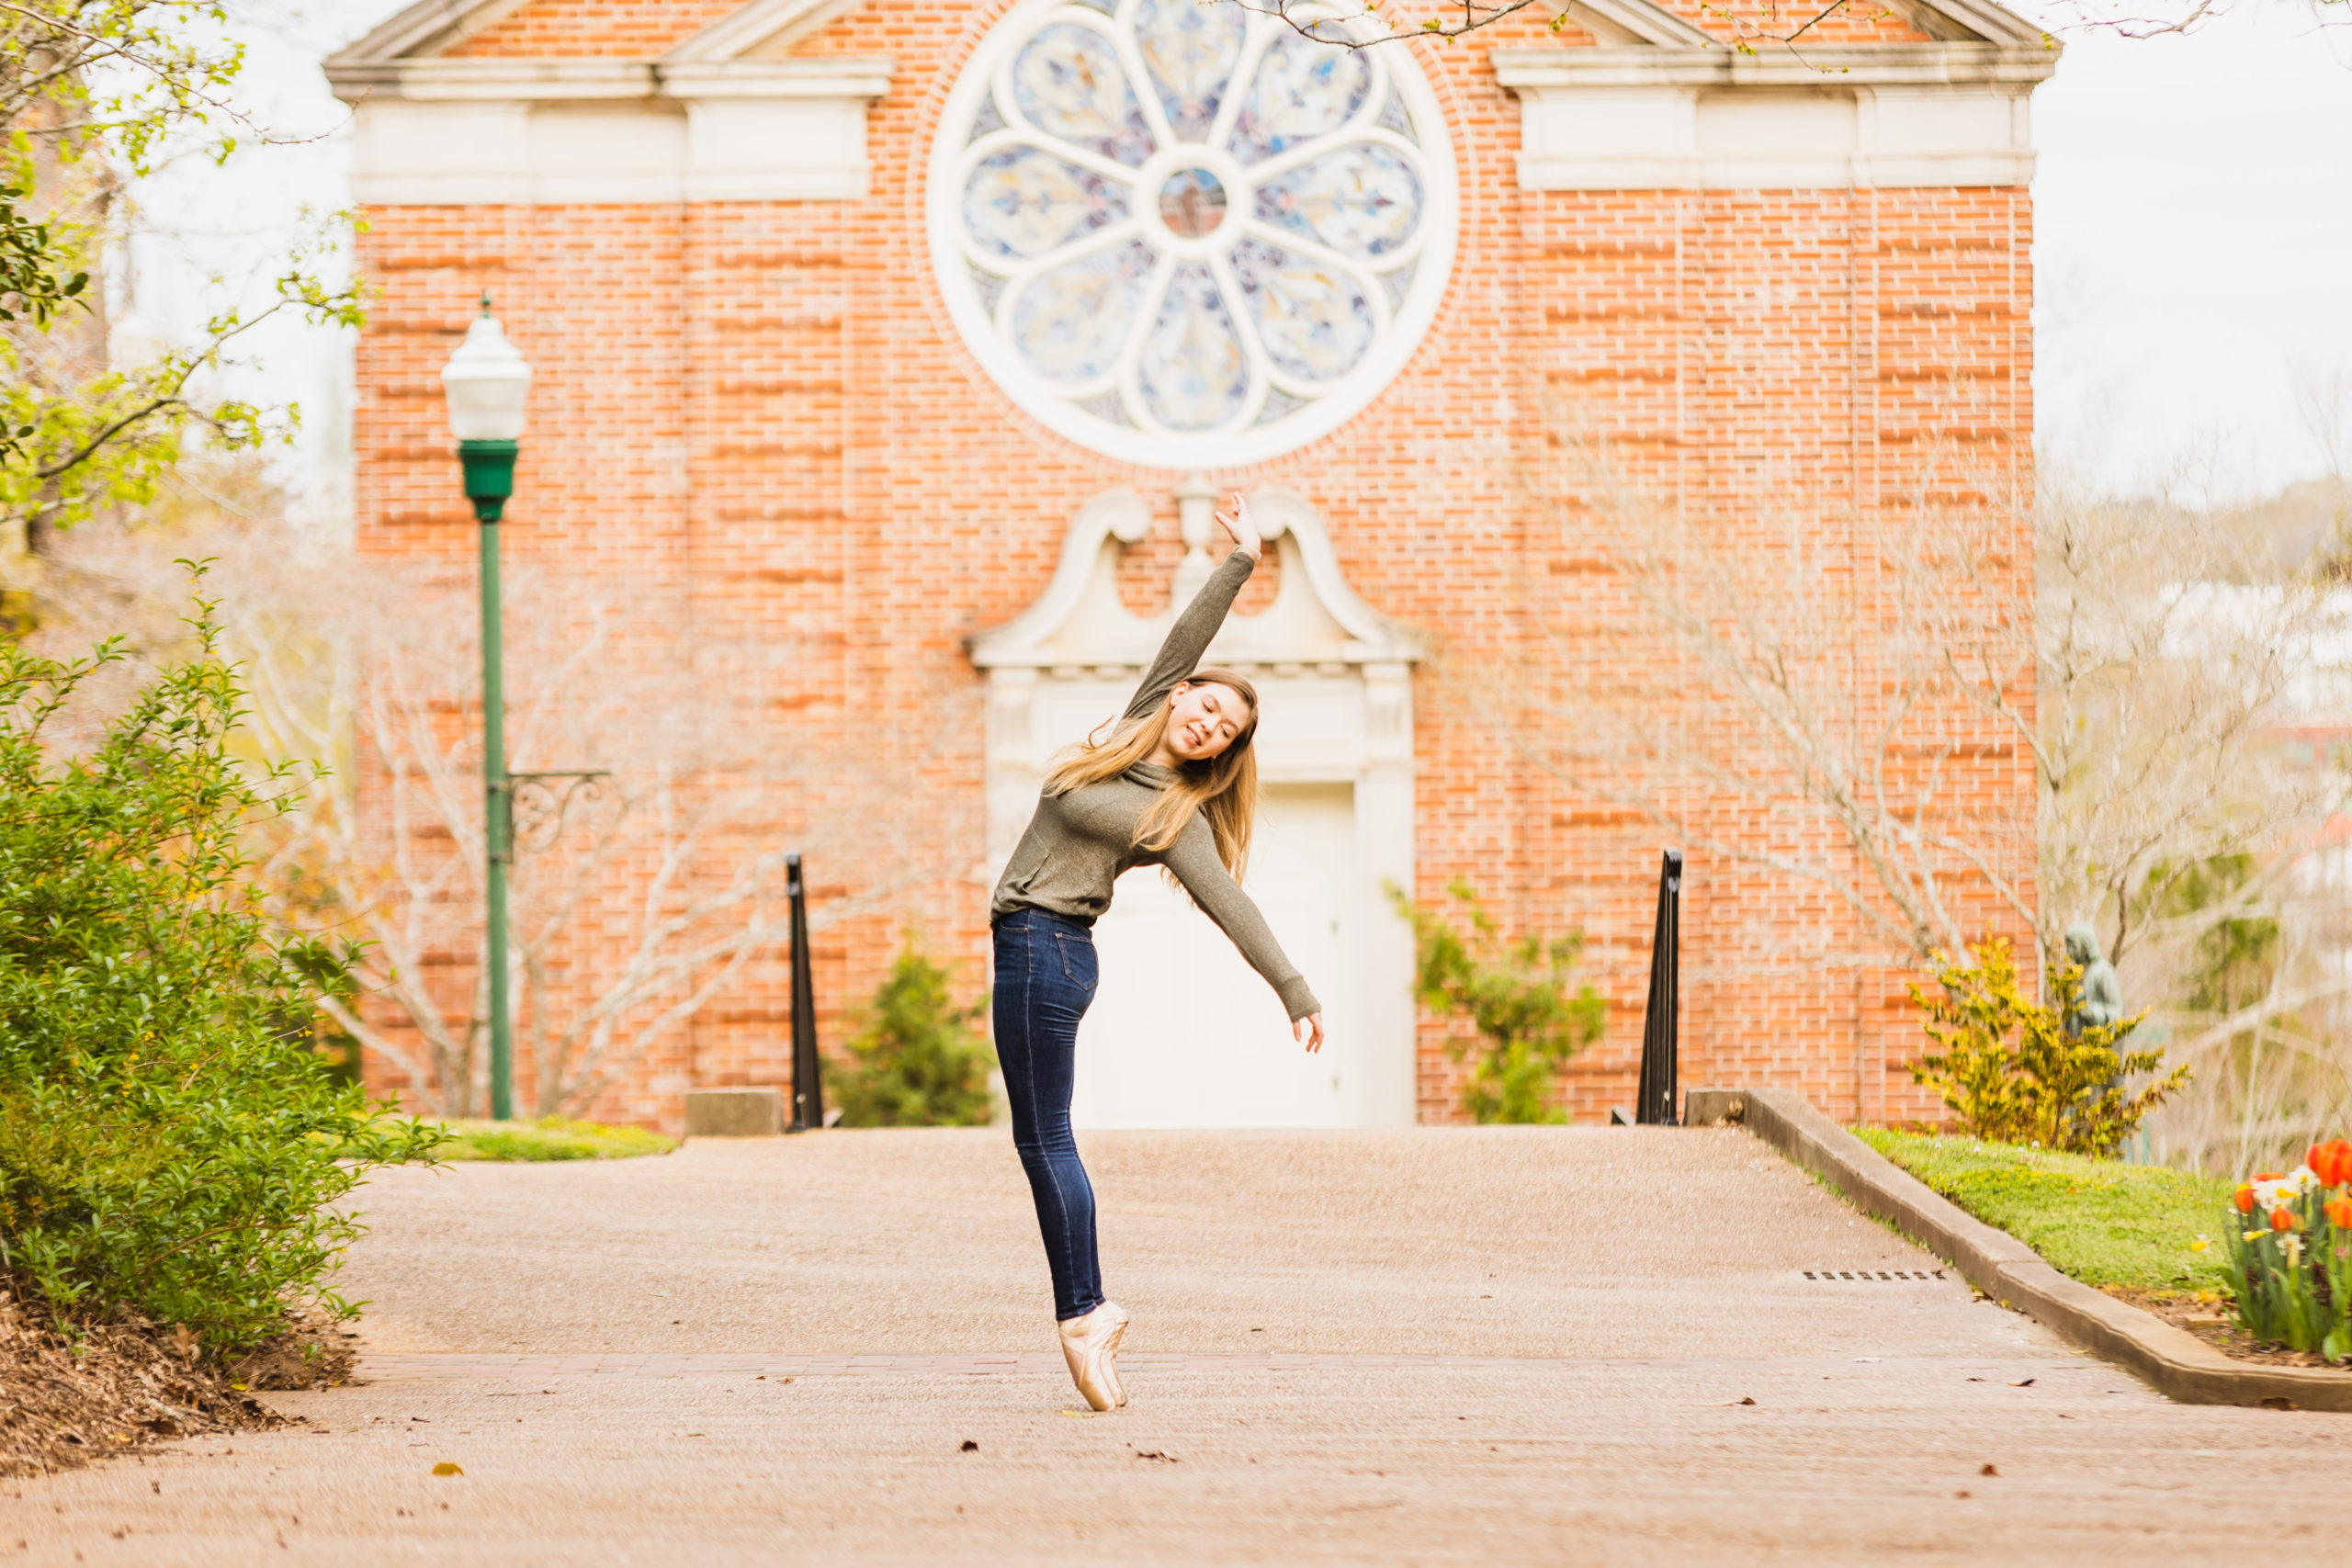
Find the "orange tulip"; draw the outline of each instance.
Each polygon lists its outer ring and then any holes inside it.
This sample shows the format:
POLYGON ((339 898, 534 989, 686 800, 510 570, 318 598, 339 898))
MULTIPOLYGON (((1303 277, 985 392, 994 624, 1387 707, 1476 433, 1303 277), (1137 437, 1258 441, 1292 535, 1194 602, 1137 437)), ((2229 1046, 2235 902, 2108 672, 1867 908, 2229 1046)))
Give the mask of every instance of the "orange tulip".
POLYGON ((2236 1190, 2234 1195, 2234 1202, 2237 1209, 2241 1213, 2250 1213, 2254 1206, 2254 1191, 2251 1184, 2241 1184, 2236 1190))
POLYGON ((2352 1180, 2352 1144, 2341 1138, 2312 1145, 2307 1153, 2306 1163, 2317 1177, 2323 1186, 2333 1188, 2352 1180))
POLYGON ((2258 1172, 2254 1179, 2256 1181, 2272 1181, 2283 1179, 2283 1173, 2274 1172, 2258 1172))
POLYGON ((2276 1232, 2287 1232, 2296 1227, 2297 1222, 2296 1217, 2291 1211, 2283 1206, 2273 1210, 2269 1217, 2270 1227, 2276 1232))
POLYGON ((2324 1212, 2331 1225, 2340 1230, 2352 1231, 2352 1199, 2340 1198, 2331 1200, 2324 1204, 2324 1212))

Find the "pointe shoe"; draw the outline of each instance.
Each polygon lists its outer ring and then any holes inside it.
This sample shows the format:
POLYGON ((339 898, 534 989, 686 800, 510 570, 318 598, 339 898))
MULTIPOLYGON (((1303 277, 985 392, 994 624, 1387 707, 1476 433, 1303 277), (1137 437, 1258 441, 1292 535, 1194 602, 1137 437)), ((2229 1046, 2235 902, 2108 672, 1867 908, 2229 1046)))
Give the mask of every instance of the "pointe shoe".
POLYGON ((1094 1411, 1109 1412, 1127 1403, 1116 1371, 1115 1359, 1120 1340, 1129 1322, 1128 1314, 1107 1300, 1091 1313, 1058 1325, 1060 1341, 1074 1383, 1094 1411))

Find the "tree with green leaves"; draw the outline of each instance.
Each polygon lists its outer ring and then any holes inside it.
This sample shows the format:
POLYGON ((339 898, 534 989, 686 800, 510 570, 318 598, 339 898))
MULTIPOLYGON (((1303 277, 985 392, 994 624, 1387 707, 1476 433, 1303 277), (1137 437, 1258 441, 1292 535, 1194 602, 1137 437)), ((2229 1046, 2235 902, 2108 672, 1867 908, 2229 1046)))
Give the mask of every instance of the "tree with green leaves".
MULTIPOLYGON (((1571 1058, 1600 1039, 1606 1019, 1606 1002, 1588 983, 1570 989, 1583 942, 1581 932, 1547 940, 1538 932, 1507 940, 1470 885, 1457 878, 1447 889, 1470 925, 1466 939, 1442 909, 1418 905, 1392 883, 1385 889, 1399 913, 1412 924, 1416 945, 1416 995, 1420 1003, 1442 1018, 1467 1017, 1476 1038, 1477 1062, 1464 1090, 1464 1105, 1477 1123, 1561 1123, 1566 1111, 1553 1102, 1558 1075, 1571 1058)), ((1474 1042, 1455 1035, 1448 1040, 1449 1052, 1458 1063, 1469 1055, 1474 1042)))
POLYGON ((282 1330, 289 1308, 315 1299, 341 1317, 356 1313, 327 1284, 359 1224, 334 1207, 375 1165, 429 1157, 441 1130, 378 1114, 356 1086, 336 1080, 310 1046, 317 998, 347 983, 351 949, 285 935, 266 919, 244 855, 251 821, 286 808, 299 778, 292 765, 255 772, 230 748, 242 716, 239 684, 220 653, 211 604, 198 600, 189 658, 165 667, 81 754, 59 756, 52 726, 119 650, 107 643, 85 659, 61 662, 0 644, 0 1270, 71 1318, 126 1310, 191 1328, 220 1351, 253 1345, 282 1330))
POLYGON ((300 412, 209 394, 205 385, 262 320, 293 310, 320 324, 357 325, 361 315, 357 286, 330 287, 313 270, 327 234, 287 255, 270 303, 256 311, 223 310, 206 322, 199 337, 137 366, 110 364, 103 306, 90 282, 100 257, 123 231, 128 183, 182 155, 225 159, 242 143, 268 136, 230 96, 243 63, 243 49, 226 35, 227 11, 219 0, 6 0, 0 4, 0 521, 29 541, 110 508, 145 503, 166 475, 196 449, 239 452, 291 431, 300 412))
POLYGON ((1972 1136, 2090 1156, 2111 1154, 2145 1117, 2188 1082, 2190 1071, 2185 1065, 2133 1093, 2124 1080, 2160 1071, 2165 1053, 2123 1048, 2147 1014, 2069 1029, 2082 997, 2082 970, 2060 952, 2045 971, 2044 1001, 2024 996, 2007 941, 1991 938, 1970 945, 1971 963, 1939 957, 1933 971, 1934 991, 1912 983, 1911 998, 1923 1010, 1925 1032, 1943 1049, 1924 1055, 1910 1067, 1914 1081, 1934 1089, 1972 1136))
POLYGON ((987 1125, 994 1109, 988 1077, 997 1059, 977 1025, 988 1013, 987 996, 965 1007, 953 1000, 953 971, 927 956, 910 935, 848 1045, 855 1066, 835 1078, 834 1099, 842 1110, 842 1126, 987 1125))

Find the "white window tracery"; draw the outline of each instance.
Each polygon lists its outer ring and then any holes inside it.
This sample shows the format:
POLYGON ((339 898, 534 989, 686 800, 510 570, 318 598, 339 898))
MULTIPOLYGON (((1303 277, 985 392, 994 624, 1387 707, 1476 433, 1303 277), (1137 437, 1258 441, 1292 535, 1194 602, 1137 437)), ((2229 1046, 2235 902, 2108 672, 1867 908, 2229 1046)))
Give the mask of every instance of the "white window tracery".
POLYGON ((986 368, 1025 408, 1068 436, 1114 457, 1161 468, 1227 467, 1275 456, 1328 432, 1363 407, 1404 365, 1432 317, 1453 254, 1455 191, 1452 154, 1434 97, 1409 56, 1395 47, 1352 52, 1303 38, 1283 21, 1211 0, 1030 0, 991 31, 951 94, 930 167, 929 224, 941 284, 959 329, 986 368))

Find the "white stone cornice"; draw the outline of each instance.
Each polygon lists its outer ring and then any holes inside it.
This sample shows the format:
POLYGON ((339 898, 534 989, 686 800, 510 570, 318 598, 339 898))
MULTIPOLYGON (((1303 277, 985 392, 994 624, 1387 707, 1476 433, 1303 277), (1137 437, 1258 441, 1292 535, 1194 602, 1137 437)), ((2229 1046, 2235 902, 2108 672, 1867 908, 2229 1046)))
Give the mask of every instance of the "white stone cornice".
POLYGON ((1990 44, 1916 42, 1809 48, 1801 55, 1780 50, 1748 56, 1728 48, 1585 47, 1493 51, 1490 56, 1499 85, 1517 93, 1586 87, 1793 88, 1830 92, 1863 86, 1960 85, 2035 85, 2053 73, 2059 55, 2055 49, 2003 47, 1990 44))
POLYGON ((326 73, 339 96, 355 102, 392 97, 421 101, 498 101, 548 102, 669 98, 684 102, 706 98, 879 98, 888 93, 896 62, 888 57, 791 60, 750 59, 700 62, 500 58, 437 58, 330 62, 326 73))
POLYGON ((720 62, 681 62, 664 59, 652 67, 663 96, 683 100, 724 98, 747 99, 818 98, 853 96, 873 99, 887 96, 896 63, 888 57, 831 59, 741 59, 720 62))
POLYGON ((1798 56, 1784 51, 1749 56, 1726 48, 1601 47, 1495 51, 1491 56, 1498 83, 1519 97, 1521 108, 1521 185, 1530 189, 1795 188, 2004 186, 2030 184, 2033 170, 2027 95, 2055 69, 2057 50, 1977 41, 1824 47, 1798 56))
POLYGON ((329 62, 325 70, 337 95, 351 101, 393 97, 417 101, 579 101, 642 99, 655 95, 659 83, 650 62, 584 59, 428 58, 329 62))
POLYGON ((895 62, 884 57, 811 60, 609 61, 570 59, 426 59, 332 62, 329 80, 357 108, 354 194, 363 205, 576 204, 855 199, 869 189, 866 108, 888 91, 895 62))

